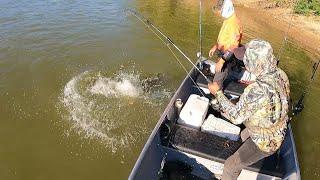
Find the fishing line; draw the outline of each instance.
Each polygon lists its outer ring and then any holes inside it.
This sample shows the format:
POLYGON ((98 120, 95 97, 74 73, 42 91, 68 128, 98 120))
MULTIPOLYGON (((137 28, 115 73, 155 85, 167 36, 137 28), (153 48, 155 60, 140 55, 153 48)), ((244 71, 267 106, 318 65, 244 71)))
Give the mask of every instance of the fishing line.
POLYGON ((134 16, 150 29, 155 34, 156 34, 159 39, 168 47, 168 43, 170 44, 184 56, 189 62, 205 79, 208 83, 212 83, 203 73, 192 61, 175 43, 168 37, 164 34, 155 26, 153 24, 151 21, 143 17, 142 15, 135 11, 131 9, 124 10, 130 13, 134 16), (159 36, 159 34, 163 37, 169 42, 167 43, 159 36), (154 32, 157 31, 158 33, 154 32))
MULTIPOLYGON (((146 21, 143 20, 137 16, 135 15, 137 14, 132 14, 136 17, 145 25, 156 35, 159 40, 161 40, 162 43, 166 45, 175 58, 178 63, 179 63, 182 68, 187 74, 188 76, 194 84, 201 94, 203 96, 205 96, 202 91, 198 84, 195 81, 190 75, 187 69, 182 63, 178 57, 174 52, 172 48, 170 47, 170 43, 166 43, 166 41, 163 41, 165 40, 158 35, 160 34, 158 34, 148 25, 146 21)), ((195 68, 207 79, 207 77, 194 65, 195 68)), ((132 11, 133 10, 128 10, 128 12, 132 11)), ((166 36, 162 34, 165 38, 166 36)), ((211 81, 207 80, 208 81, 210 82, 211 81)), ((172 42, 171 39, 170 41, 172 42)), ((182 54, 184 54, 183 52, 182 54)))
POLYGON ((177 56, 173 51, 169 45, 168 47, 169 49, 173 55, 176 59, 177 61, 181 66, 184 70, 195 85, 203 97, 205 97, 205 96, 202 91, 200 87, 198 85, 190 75, 188 71, 182 63, 177 56))
POLYGON ((286 46, 288 41, 287 38, 288 40, 288 35, 291 28, 293 24, 294 12, 292 12, 291 18, 286 32, 284 38, 284 39, 280 48, 279 51, 278 61, 280 61, 282 55, 286 46))
MULTIPOLYGON (((311 85, 314 80, 315 76, 316 73, 320 63, 320 59, 317 63, 314 63, 313 67, 312 76, 310 81, 305 90, 304 90, 297 103, 293 105, 292 109, 293 111, 292 115, 295 116, 302 112, 302 111, 304 108, 304 106, 303 101, 308 92, 311 85)), ((286 44, 287 46, 289 32, 292 26, 293 26, 294 12, 292 12, 291 18, 286 33, 284 37, 284 39, 279 51, 278 61, 280 61, 282 55, 284 51, 286 44)), ((297 1, 293 4, 296 5, 297 1)))
POLYGON ((320 60, 313 65, 312 75, 309 83, 303 92, 298 101, 293 107, 293 114, 291 115, 295 116, 302 112, 303 108, 304 110, 304 106, 303 102, 305 97, 308 93, 311 87, 313 80, 314 82, 315 76, 316 74, 320 64, 320 60))

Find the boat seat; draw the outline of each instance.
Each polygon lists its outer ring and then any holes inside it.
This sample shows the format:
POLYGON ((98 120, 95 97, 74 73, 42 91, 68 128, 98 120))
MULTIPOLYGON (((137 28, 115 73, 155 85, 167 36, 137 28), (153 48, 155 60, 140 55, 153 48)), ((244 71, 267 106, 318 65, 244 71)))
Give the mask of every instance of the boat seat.
MULTIPOLYGON (((248 85, 239 82, 227 79, 228 80, 225 80, 223 84, 224 88, 224 93, 227 94, 236 96, 240 96, 244 91, 244 90, 247 86, 248 85)), ((203 76, 199 75, 196 81, 197 85, 203 88, 207 88, 208 86, 208 84, 206 80, 203 76)), ((214 79, 211 77, 207 77, 211 80, 214 79)))
MULTIPOLYGON (((230 156, 240 147, 241 143, 240 141, 233 141, 210 134, 205 133, 195 129, 180 125, 175 125, 175 129, 172 136, 170 141, 172 146, 173 147, 181 151, 195 155, 201 157, 212 160, 217 162, 224 163, 226 159, 230 156)), ((258 172, 269 175, 277 177, 282 177, 281 170, 281 165, 277 167, 278 160, 277 159, 277 154, 275 154, 262 160, 246 168, 247 169, 254 172, 258 172)))

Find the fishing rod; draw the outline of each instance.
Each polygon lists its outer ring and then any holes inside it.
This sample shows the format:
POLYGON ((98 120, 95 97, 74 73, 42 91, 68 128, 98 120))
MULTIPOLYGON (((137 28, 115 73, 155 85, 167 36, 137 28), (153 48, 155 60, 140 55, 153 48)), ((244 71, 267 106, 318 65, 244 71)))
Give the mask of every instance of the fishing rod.
MULTIPOLYGON (((288 25, 287 32, 286 30, 285 35, 281 46, 280 46, 278 58, 278 63, 281 59, 281 57, 285 50, 286 44, 287 46, 288 40, 289 32, 293 25, 294 14, 296 13, 292 12, 291 12, 292 14, 288 25)), ((294 4, 294 6, 295 8, 298 2, 297 0, 294 4)))
POLYGON ((158 28, 148 19, 146 18, 141 14, 131 9, 126 9, 125 11, 133 15, 134 16, 144 24, 151 29, 153 29, 159 33, 163 38, 167 40, 168 43, 172 45, 175 49, 183 55, 196 70, 203 76, 208 83, 212 83, 203 73, 192 61, 175 43, 167 36, 158 28))
POLYGON ((314 81, 317 70, 318 69, 320 64, 320 59, 318 62, 314 63, 312 73, 311 79, 309 84, 307 88, 303 92, 297 103, 293 106, 293 111, 292 115, 295 116, 302 112, 304 108, 304 106, 303 101, 305 97, 308 92, 308 90, 313 81, 314 81))
POLYGON ((203 51, 202 44, 202 0, 199 0, 199 52, 197 53, 197 57, 200 58, 202 57, 202 49, 203 51))

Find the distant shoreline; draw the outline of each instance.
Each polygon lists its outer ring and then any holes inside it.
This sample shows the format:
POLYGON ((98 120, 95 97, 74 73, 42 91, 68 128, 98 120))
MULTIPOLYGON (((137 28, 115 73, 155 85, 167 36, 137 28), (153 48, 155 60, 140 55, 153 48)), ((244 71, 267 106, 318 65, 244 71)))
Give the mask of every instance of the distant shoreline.
POLYGON ((268 1, 250 0, 235 0, 234 2, 237 6, 239 8, 246 10, 255 11, 254 13, 266 20, 264 22, 286 33, 290 23, 291 27, 288 33, 288 36, 298 42, 303 47, 307 49, 312 53, 316 54, 316 55, 320 56, 320 17, 314 16, 306 16, 302 15, 294 14, 291 8, 281 7, 272 7, 268 1))

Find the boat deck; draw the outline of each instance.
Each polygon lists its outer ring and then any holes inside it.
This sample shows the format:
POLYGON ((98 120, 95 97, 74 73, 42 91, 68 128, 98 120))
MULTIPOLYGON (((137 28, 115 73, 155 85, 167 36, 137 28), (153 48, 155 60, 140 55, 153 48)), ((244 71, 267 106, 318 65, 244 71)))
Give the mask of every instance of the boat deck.
MULTIPOLYGON (((171 143, 172 147, 184 152, 204 158, 217 162, 224 163, 225 160, 230 156, 239 148, 241 144, 241 140, 237 141, 233 141, 213 135, 202 132, 198 130, 179 125, 175 125, 175 130, 171 139, 171 143)), ((258 162, 247 168, 248 170, 265 174, 277 177, 283 177, 281 166, 282 165, 277 163, 281 161, 278 160, 278 156, 279 155, 275 154, 262 160, 258 162)))

